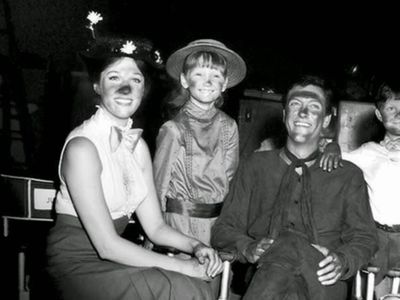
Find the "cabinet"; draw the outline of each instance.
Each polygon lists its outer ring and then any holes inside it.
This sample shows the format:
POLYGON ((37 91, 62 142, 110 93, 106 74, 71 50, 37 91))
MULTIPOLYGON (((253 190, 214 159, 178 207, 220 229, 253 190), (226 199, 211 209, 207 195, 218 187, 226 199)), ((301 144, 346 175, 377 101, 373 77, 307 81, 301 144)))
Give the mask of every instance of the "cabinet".
POLYGON ((240 156, 246 156, 248 155, 261 146, 261 142, 266 139, 269 138, 276 147, 281 146, 285 136, 284 126, 282 120, 282 110, 281 95, 268 93, 256 90, 245 90, 242 98, 240 101, 239 118, 238 122, 240 143, 240 156))

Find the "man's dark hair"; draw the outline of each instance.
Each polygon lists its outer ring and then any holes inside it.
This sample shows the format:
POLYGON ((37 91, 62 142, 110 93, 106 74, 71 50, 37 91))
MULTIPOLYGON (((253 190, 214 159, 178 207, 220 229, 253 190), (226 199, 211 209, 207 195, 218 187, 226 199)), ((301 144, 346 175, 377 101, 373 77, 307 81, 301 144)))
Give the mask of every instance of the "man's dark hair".
POLYGON ((326 112, 327 115, 332 113, 332 105, 333 91, 330 85, 326 80, 321 77, 313 75, 303 75, 296 80, 291 84, 287 90, 286 94, 282 97, 283 102, 283 106, 286 107, 288 99, 289 94, 292 89, 297 86, 304 87, 311 85, 321 88, 325 96, 326 112))

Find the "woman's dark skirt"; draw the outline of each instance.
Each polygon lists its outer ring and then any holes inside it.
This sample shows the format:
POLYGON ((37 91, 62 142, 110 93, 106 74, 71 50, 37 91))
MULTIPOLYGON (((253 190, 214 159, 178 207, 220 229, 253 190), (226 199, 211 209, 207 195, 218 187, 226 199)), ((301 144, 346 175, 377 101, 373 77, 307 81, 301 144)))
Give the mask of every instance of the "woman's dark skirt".
MULTIPOLYGON (((53 281, 61 299, 77 300, 82 299, 89 300, 136 299, 151 300, 174 299, 178 300, 185 299, 215 299, 210 284, 199 279, 190 277, 176 272, 164 270, 160 268, 154 268, 132 267, 100 259, 91 243, 78 218, 66 215, 58 215, 55 226, 50 230, 47 249, 48 263, 47 270, 53 281)), ((128 223, 128 218, 121 218, 113 221, 117 231, 120 235, 128 223)))

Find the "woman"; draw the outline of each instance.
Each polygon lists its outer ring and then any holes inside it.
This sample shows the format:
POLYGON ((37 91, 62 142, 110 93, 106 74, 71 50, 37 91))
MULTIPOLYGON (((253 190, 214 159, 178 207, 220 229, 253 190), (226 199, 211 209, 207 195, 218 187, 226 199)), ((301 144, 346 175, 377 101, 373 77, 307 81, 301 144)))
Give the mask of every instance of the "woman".
POLYGON ((184 235, 167 226, 163 220, 153 181, 152 167, 149 151, 144 140, 140 138, 141 129, 130 129, 132 122, 130 118, 138 108, 149 84, 148 76, 152 66, 158 66, 161 60, 158 53, 146 41, 103 38, 97 40, 83 55, 95 92, 100 96, 100 104, 95 114, 71 132, 67 138, 61 155, 59 167, 60 187, 56 200, 56 223, 48 238, 48 270, 60 294, 63 299, 168 299, 210 299, 214 296, 206 280, 212 278, 222 271, 222 264, 216 252, 195 239, 184 235), (120 236, 134 211, 147 235, 155 244, 173 247, 194 255, 193 259, 185 260, 154 253, 124 239, 120 236))

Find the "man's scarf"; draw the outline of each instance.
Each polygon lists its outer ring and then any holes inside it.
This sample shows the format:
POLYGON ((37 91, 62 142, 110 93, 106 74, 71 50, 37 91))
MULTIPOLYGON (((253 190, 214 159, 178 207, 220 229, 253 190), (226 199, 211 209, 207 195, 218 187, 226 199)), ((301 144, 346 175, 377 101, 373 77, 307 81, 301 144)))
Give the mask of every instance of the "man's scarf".
POLYGON ((300 211, 305 230, 310 242, 318 244, 318 236, 312 212, 311 195, 311 181, 309 169, 305 163, 316 159, 319 155, 319 150, 315 151, 311 155, 304 159, 299 159, 285 147, 284 152, 287 157, 291 162, 282 178, 277 198, 274 204, 269 231, 270 238, 276 239, 280 234, 283 224, 285 221, 285 217, 287 210, 290 205, 290 200, 297 182, 297 177, 298 175, 295 170, 296 168, 301 167, 303 176, 301 193, 300 198, 300 211))

